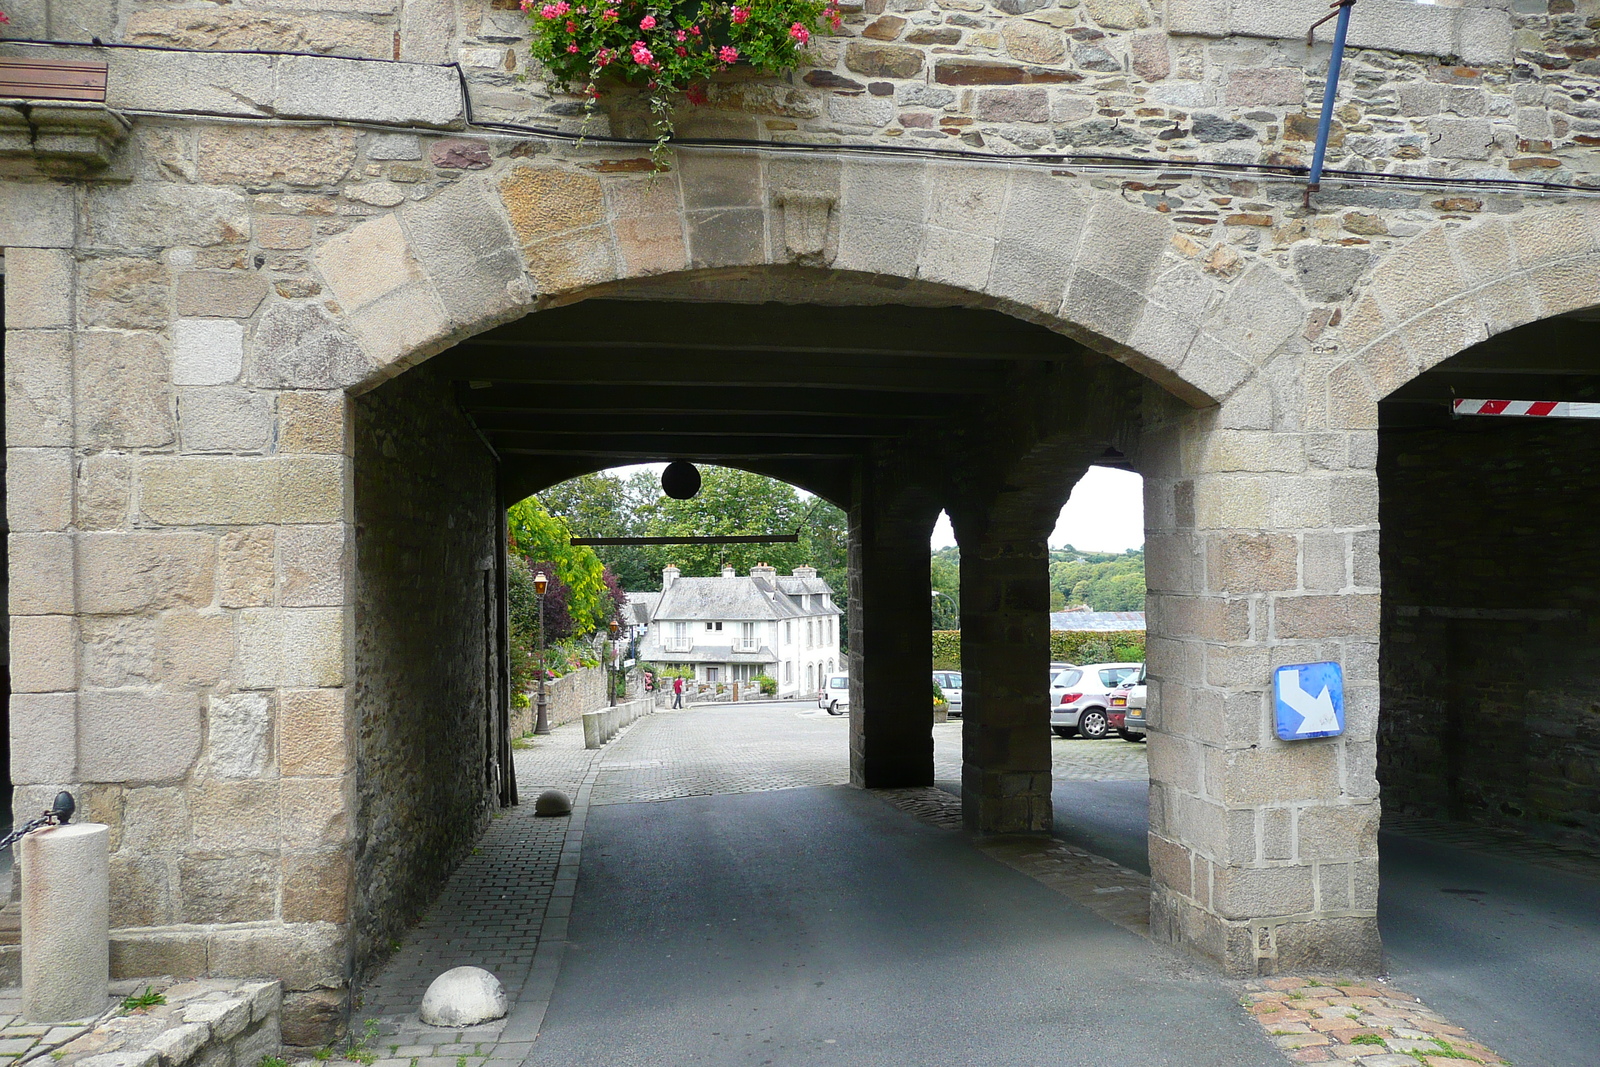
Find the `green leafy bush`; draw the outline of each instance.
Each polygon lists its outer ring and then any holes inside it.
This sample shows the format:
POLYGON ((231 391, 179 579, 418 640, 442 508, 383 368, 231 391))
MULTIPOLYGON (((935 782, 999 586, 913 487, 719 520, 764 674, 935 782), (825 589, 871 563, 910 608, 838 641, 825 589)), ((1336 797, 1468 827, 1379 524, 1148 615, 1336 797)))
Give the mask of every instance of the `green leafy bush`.
POLYGON ((755 675, 752 680, 759 686, 759 691, 764 695, 775 695, 776 693, 778 684, 776 679, 766 674, 755 675))

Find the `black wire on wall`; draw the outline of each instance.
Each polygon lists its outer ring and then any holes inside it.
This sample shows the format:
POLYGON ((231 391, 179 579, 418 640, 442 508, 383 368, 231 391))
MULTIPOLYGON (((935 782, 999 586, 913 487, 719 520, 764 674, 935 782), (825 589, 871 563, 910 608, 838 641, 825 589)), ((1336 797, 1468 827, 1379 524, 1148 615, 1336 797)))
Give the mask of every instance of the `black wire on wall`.
MULTIPOLYGON (((777 142, 737 138, 671 138, 668 143, 676 148, 933 159, 950 159, 991 164, 1023 164, 1090 169, 1206 173, 1229 177, 1308 178, 1309 167, 1297 165, 1159 160, 1147 157, 1053 152, 999 153, 942 147, 894 144, 777 142)), ((192 50, 163 45, 103 41, 96 37, 87 42, 16 38, 0 39, 0 44, 63 48, 125 49, 169 53, 301 57, 369 63, 454 69, 468 128, 568 143, 646 148, 656 145, 654 138, 634 138, 572 132, 553 127, 475 119, 469 83, 459 61, 431 64, 372 57, 338 56, 302 51, 259 49, 192 50)), ((1600 195, 1600 186, 1554 183, 1507 178, 1431 177, 1325 168, 1323 175, 1347 183, 1514 192, 1600 195)), ((143 109, 118 109, 127 113, 172 117, 198 117, 207 113, 143 109)), ((332 120, 304 120, 309 122, 379 129, 408 128, 332 120)))

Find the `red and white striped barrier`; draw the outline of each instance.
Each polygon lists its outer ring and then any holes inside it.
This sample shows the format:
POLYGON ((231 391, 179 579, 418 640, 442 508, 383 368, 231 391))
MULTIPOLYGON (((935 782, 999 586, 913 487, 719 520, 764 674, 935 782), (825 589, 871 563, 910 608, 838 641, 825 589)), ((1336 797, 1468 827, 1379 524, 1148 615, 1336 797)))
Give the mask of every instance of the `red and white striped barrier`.
POLYGON ((1529 417, 1575 418, 1600 418, 1600 403, 1583 402, 1529 401, 1491 400, 1486 399, 1454 399, 1453 412, 1457 415, 1495 415, 1529 417))

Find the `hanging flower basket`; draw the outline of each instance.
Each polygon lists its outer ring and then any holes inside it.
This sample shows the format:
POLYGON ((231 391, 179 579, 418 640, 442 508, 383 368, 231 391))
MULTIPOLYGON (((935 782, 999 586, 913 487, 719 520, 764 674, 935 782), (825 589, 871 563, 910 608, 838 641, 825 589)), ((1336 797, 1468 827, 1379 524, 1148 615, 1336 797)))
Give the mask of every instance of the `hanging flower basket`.
POLYGON ((743 0, 731 3, 717 0, 684 0, 675 4, 635 0, 521 1, 533 27, 532 56, 544 65, 558 87, 598 99, 605 83, 615 81, 644 90, 655 140, 651 157, 664 166, 667 142, 672 133, 672 107, 680 96, 697 105, 706 102, 705 85, 713 76, 739 63, 765 75, 781 74, 797 66, 813 32, 825 22, 837 30, 841 20, 837 0, 743 0))

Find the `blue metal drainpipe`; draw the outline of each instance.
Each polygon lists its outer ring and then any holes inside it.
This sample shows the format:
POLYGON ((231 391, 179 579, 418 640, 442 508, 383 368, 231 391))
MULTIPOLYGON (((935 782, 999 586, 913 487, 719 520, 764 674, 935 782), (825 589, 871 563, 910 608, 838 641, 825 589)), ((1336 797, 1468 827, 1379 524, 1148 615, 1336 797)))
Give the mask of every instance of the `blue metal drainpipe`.
MULTIPOLYGON (((1308 182, 1304 196, 1304 204, 1309 209, 1311 195, 1319 189, 1340 75, 1350 15, 1355 0, 1335 0, 1337 20, 1325 91, 1308 182)), ((1313 25, 1307 34, 1307 46, 1312 45, 1315 28, 1335 15, 1330 14, 1313 25)))

